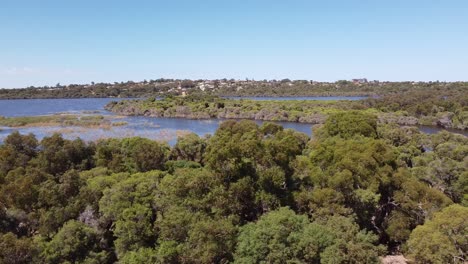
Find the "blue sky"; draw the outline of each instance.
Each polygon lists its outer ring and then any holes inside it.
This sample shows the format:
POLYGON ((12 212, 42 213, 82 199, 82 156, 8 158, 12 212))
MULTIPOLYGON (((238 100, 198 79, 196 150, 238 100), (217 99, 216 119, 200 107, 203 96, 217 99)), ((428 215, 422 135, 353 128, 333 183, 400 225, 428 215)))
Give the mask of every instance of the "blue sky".
POLYGON ((72 1, 30 0, 0 0, 0 87, 18 87, 75 83, 106 82, 163 78, 194 78, 279 79, 284 78, 326 81, 366 77, 370 79, 397 81, 402 80, 444 80, 449 81, 468 80, 468 1, 464 0, 381 0, 333 0, 329 1, 269 0, 210 0, 124 1, 86 0, 72 1))

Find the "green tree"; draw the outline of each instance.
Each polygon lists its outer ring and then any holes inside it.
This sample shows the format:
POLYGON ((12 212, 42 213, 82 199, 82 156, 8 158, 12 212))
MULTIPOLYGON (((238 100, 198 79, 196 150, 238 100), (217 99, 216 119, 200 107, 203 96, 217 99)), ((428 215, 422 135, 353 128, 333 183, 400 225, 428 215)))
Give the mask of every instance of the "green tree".
POLYGON ((131 138, 121 139, 110 139, 101 141, 97 145, 96 156, 96 162, 98 166, 108 167, 110 169, 116 172, 128 172, 132 173, 139 172, 144 172, 157 169, 162 170, 169 154, 169 146, 165 143, 161 143, 144 138, 136 137, 131 138))
POLYGON ((247 176, 253 176, 255 173, 255 161, 261 159, 261 140, 262 136, 258 129, 258 127, 253 121, 226 121, 221 124, 214 136, 210 138, 205 156, 205 161, 208 167, 222 177, 224 182, 228 185, 232 182, 236 181, 240 178, 247 176))
POLYGON ((37 260, 37 250, 31 238, 19 238, 12 233, 7 233, 5 234, 0 234, 0 263, 8 263, 23 264, 30 263, 37 260))
POLYGON ((73 263, 85 261, 86 259, 101 258, 106 254, 100 251, 99 246, 99 236, 96 230, 93 229, 80 222, 73 220, 71 220, 64 225, 56 235, 48 242, 42 242, 43 249, 41 254, 44 260, 48 263, 73 263))
POLYGON ((439 211, 443 208, 453 203, 449 198, 439 191, 416 179, 405 169, 400 169, 392 176, 392 186, 394 189, 390 202, 383 205, 394 205, 392 210, 388 217, 384 219, 383 226, 390 239, 394 241, 406 241, 411 231, 418 225, 423 224, 425 220, 430 218, 435 213, 439 211))
POLYGON ((35 162, 37 166, 43 169, 48 173, 55 175, 60 175, 70 169, 74 169, 83 170, 92 168, 94 166, 92 157, 95 151, 93 145, 88 145, 80 139, 77 139, 72 141, 64 139, 60 134, 54 134, 53 136, 42 139, 40 146, 42 149, 38 156, 37 160, 35 162))
POLYGON ((127 209, 138 204, 156 211, 158 207, 154 198, 158 193, 158 189, 157 187, 160 181, 166 174, 160 171, 149 171, 151 172, 133 174, 129 177, 117 182, 109 188, 108 188, 103 191, 103 195, 99 202, 99 209, 102 214, 102 220, 108 222, 114 222, 123 218, 123 212, 127 209))
POLYGON ((160 263, 165 263, 162 261, 160 261, 160 258, 158 254, 158 251, 152 248, 146 248, 142 247, 137 250, 127 252, 123 257, 119 258, 119 263, 126 264, 138 264, 155 263, 153 264, 160 263))
POLYGON ((408 248, 408 257, 412 258, 415 263, 464 263, 467 261, 468 243, 468 208, 460 205, 454 204, 435 214, 433 218, 422 225, 415 228, 411 234, 407 244, 408 248))
POLYGON ((297 167, 294 177, 301 186, 299 191, 295 194, 297 198, 296 203, 302 211, 312 213, 312 217, 319 217, 323 214, 342 214, 347 215, 350 208, 357 215, 360 225, 367 228, 372 229, 371 219, 381 213, 379 209, 381 203, 387 202, 389 194, 388 190, 396 165, 396 154, 391 146, 382 141, 364 137, 357 137, 350 139, 344 139, 333 137, 320 141, 315 141, 312 145, 308 161, 300 157, 300 163, 295 162, 297 167))
POLYGON ((232 260, 232 253, 234 250, 237 229, 233 224, 230 218, 213 217, 203 212, 195 212, 181 206, 172 206, 169 210, 163 213, 161 218, 157 219, 156 224, 156 228, 159 232, 158 245, 159 243, 158 255, 163 263, 225 263, 232 260))
POLYGON ((19 167, 9 172, 5 178, 5 183, 0 186, 0 201, 9 208, 15 208, 30 212, 34 209, 38 209, 38 202, 41 184, 52 179, 52 176, 38 169, 30 167, 25 168, 19 167))
POLYGON ((311 223, 306 216, 295 214, 292 210, 283 207, 276 211, 269 212, 261 217, 257 222, 247 224, 241 228, 234 260, 235 263, 378 263, 378 257, 383 251, 382 247, 376 247, 377 237, 360 229, 351 218, 339 217, 334 217, 311 223))
POLYGON ((377 117, 373 115, 356 111, 347 111, 330 115, 324 125, 323 130, 319 135, 323 133, 325 137, 326 136, 338 136, 345 139, 348 139, 357 135, 361 135, 366 137, 377 138, 377 117))
POLYGON ((173 159, 180 160, 194 161, 195 162, 202 163, 204 154, 206 147, 206 140, 201 138, 195 133, 191 133, 182 137, 178 137, 177 141, 173 148, 172 147, 171 155, 173 159))
POLYGON ((135 250, 147 246, 152 246, 155 242, 155 235, 153 230, 154 214, 152 210, 140 204, 136 204, 131 207, 124 209, 119 219, 115 222, 114 235, 116 238, 115 245, 118 256, 123 256, 128 251, 135 250))
POLYGON ((29 161, 37 155, 37 150, 38 142, 33 134, 25 135, 21 135, 17 130, 4 139, 4 144, 0 146, 0 183, 3 177, 11 170, 20 167, 25 167, 29 161))

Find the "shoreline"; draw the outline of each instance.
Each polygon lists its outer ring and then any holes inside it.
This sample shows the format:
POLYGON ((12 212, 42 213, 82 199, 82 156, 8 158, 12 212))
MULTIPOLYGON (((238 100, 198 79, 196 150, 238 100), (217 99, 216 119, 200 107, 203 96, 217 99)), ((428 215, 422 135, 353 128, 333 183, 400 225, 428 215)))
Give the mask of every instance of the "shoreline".
POLYGON ((289 100, 267 100, 263 101, 227 99, 223 98, 191 99, 185 101, 183 97, 160 100, 125 100, 117 102, 111 102, 104 107, 106 111, 125 116, 138 116, 162 118, 179 118, 196 120, 217 119, 251 120, 279 122, 290 122, 306 124, 324 124, 329 115, 337 112, 350 111, 358 111, 376 115, 380 124, 397 124, 403 126, 424 126, 442 129, 458 131, 463 134, 468 131, 468 126, 461 124, 454 124, 450 118, 452 114, 442 112, 434 116, 423 116, 418 118, 407 114, 403 111, 389 112, 383 112, 375 108, 365 106, 358 101, 323 101, 289 100))

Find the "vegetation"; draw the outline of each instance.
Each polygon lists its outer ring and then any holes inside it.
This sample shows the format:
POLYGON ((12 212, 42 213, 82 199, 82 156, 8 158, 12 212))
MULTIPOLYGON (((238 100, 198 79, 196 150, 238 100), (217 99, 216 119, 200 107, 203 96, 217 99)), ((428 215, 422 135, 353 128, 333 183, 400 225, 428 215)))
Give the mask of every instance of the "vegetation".
POLYGON ((202 80, 157 79, 155 80, 146 80, 139 82, 128 81, 126 82, 79 84, 61 85, 59 82, 56 86, 32 87, 17 89, 0 89, 0 99, 60 98, 101 98, 105 97, 134 98, 175 95, 181 95, 181 93, 226 96, 271 96, 275 97, 300 96, 343 96, 388 95, 406 93, 410 91, 429 92, 437 94, 449 92, 454 93, 462 92, 468 90, 468 82, 385 82, 361 80, 349 81, 342 80, 335 82, 319 82, 307 80, 291 80, 287 79, 279 80, 236 80, 232 79, 202 80))
MULTIPOLYGON (((412 128, 380 123, 370 110, 330 113, 326 122, 314 132, 315 137, 311 139, 306 135, 268 122, 260 126, 251 121, 224 121, 212 137, 201 138, 194 134, 180 137, 174 146, 141 138, 109 139, 86 143, 79 139, 67 141, 57 134, 38 142, 34 136, 12 133, 0 147, 0 263, 303 263, 379 263, 378 257, 390 253, 403 253, 416 263, 466 263, 466 242, 468 194, 467 175, 468 138, 446 132, 433 135, 425 135, 412 128)), ((209 107, 221 102, 214 98, 209 107)))
POLYGON ((429 220, 423 225, 417 227, 412 233, 408 242, 410 256, 416 259, 420 262, 457 263, 462 263, 467 260, 468 244, 468 225, 466 224, 468 220, 468 208, 460 205, 452 205, 435 214, 433 219, 429 220))
POLYGON ((116 117, 107 117, 100 115, 82 115, 60 114, 53 115, 35 116, 13 117, 4 117, 0 116, 0 126, 9 127, 20 127, 43 126, 69 126, 92 127, 100 127, 104 128, 114 126, 121 126, 126 125, 126 122, 115 122, 111 121, 116 117))
MULTIPOLYGON (((359 101, 329 101, 299 100, 283 100, 279 101, 271 100, 264 101, 227 99, 214 96, 193 95, 182 97, 169 96, 161 100, 150 99, 142 100, 127 100, 109 103, 106 108, 111 111, 124 115, 140 115, 160 117, 171 117, 197 119, 219 118, 234 119, 253 119, 271 121, 285 121, 318 124, 323 124, 329 115, 351 111, 360 111, 364 114, 372 114, 377 115, 378 120, 383 123, 396 123, 402 125, 432 125, 447 128, 468 129, 468 94, 459 92, 449 92, 444 95, 426 91, 415 91, 405 94, 387 95, 377 99, 370 99, 359 101), (406 99, 399 100, 402 96, 406 99)), ((343 124, 344 127, 352 125, 353 121, 348 124, 343 124)))

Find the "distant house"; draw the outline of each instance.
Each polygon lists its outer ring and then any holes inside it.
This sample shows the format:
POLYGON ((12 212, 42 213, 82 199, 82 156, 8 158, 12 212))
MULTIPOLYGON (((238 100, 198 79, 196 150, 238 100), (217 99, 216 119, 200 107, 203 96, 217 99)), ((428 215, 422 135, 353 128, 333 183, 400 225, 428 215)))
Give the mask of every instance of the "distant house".
POLYGON ((361 84, 366 83, 369 81, 365 78, 360 78, 362 79, 352 79, 352 82, 355 84, 361 84))

